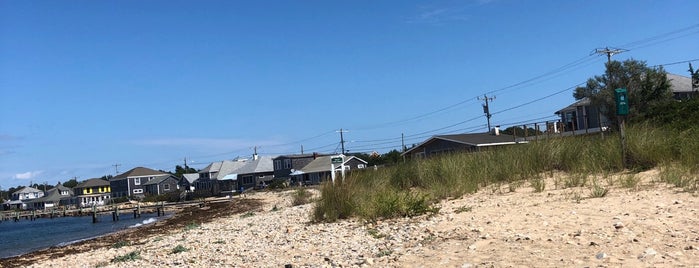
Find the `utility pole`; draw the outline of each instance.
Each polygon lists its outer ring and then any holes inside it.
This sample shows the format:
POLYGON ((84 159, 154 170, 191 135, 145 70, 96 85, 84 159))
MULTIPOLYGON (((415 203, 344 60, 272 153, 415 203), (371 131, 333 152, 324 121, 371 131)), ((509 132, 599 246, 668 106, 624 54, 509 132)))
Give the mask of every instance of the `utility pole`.
POLYGON ((598 48, 594 50, 591 54, 597 54, 601 55, 606 54, 608 61, 609 64, 611 61, 611 56, 622 53, 627 51, 629 50, 624 49, 612 48, 606 47, 604 48, 598 48))
POLYGON ((491 97, 488 97, 488 96, 484 94, 484 98, 482 99, 479 97, 478 96, 478 100, 484 100, 485 102, 485 104, 483 106, 483 110, 486 115, 487 119, 487 121, 488 131, 492 130, 491 129, 490 119, 492 115, 491 114, 489 111, 489 101, 492 102, 495 98, 495 96, 491 97))
POLYGON ((113 164, 115 165, 111 165, 115 167, 115 176, 117 176, 119 174, 118 167, 122 165, 120 164, 113 164))
POLYGON ((402 145, 401 152, 404 153, 406 148, 405 149, 404 137, 404 133, 401 133, 401 143, 402 145))
POLYGON ((345 154, 345 145, 344 147, 345 142, 343 137, 343 133, 348 132, 350 132, 342 129, 342 127, 338 132, 340 133, 341 143, 342 154, 345 154))
POLYGON ((301 155, 305 154, 304 153, 304 148, 302 144, 301 146, 301 155))
MULTIPOLYGON (((406 149, 404 141, 404 133, 401 133, 401 142, 402 146, 401 150, 402 154, 404 154, 406 149)), ((405 155, 402 155, 402 158, 404 164, 405 162, 405 155)))
MULTIPOLYGON (((625 168, 627 167, 627 147, 625 135, 625 123, 626 115, 619 115, 617 110, 617 120, 619 127, 622 161, 622 167, 625 168)), ((629 50, 624 49, 612 48, 605 47, 604 49, 599 48, 594 50, 592 54, 606 55, 608 60, 607 63, 607 67, 608 69, 611 62, 611 56, 622 53, 629 50)), ((615 90, 611 86, 612 75, 609 72, 608 77, 608 86, 610 91, 615 90)))

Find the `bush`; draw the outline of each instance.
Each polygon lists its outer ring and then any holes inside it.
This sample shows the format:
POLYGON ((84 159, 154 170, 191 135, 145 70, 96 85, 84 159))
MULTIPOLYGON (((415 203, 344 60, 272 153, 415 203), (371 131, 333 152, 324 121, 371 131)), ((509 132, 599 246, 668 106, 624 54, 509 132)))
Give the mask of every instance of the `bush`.
POLYGON ((283 189, 288 187, 288 181, 284 179, 274 179, 268 184, 267 188, 270 189, 283 189))
POLYGON ((141 259, 140 252, 141 251, 133 251, 125 255, 119 256, 114 257, 111 261, 112 263, 121 262, 132 261, 141 259))
POLYGON ((175 254, 188 251, 189 249, 181 245, 177 245, 171 252, 171 254, 175 254))
POLYGON ((122 240, 117 242, 112 245, 112 248, 120 248, 125 246, 129 246, 131 243, 127 241, 122 240))
POLYGON ((311 202, 311 198, 312 194, 307 190, 304 188, 300 188, 302 189, 297 189, 292 195, 292 206, 297 206, 306 204, 311 202))

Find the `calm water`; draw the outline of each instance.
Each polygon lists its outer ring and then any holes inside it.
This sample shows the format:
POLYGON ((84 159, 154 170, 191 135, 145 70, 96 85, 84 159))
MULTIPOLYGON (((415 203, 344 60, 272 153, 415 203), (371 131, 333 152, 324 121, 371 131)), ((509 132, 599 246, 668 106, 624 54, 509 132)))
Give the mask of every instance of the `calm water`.
POLYGON ((168 216, 158 218, 156 214, 142 214, 140 218, 134 219, 132 214, 125 213, 120 215, 120 220, 113 223, 111 214, 100 215, 98 222, 93 224, 91 216, 71 217, 64 217, 51 219, 45 218, 41 218, 34 221, 23 219, 18 222, 10 221, 0 221, 0 258, 4 258, 23 254, 52 246, 63 245, 129 228, 137 227, 144 224, 149 224, 168 216))

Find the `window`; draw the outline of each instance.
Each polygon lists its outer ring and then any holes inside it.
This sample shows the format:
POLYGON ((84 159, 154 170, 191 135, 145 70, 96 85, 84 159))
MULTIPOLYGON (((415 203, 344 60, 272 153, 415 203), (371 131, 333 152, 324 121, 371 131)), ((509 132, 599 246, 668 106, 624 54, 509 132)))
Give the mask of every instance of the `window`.
POLYGON ((243 182, 243 184, 252 184, 253 182, 253 176, 243 176, 242 180, 243 182))
POLYGON ((141 178, 135 178, 134 180, 134 184, 136 185, 140 185, 141 183, 141 178))
POLYGON ((164 184, 163 187, 164 191, 169 191, 170 189, 170 185, 168 184, 164 184))
POLYGON ((291 169, 292 165, 291 159, 284 159, 284 169, 291 169))
POLYGON ((366 167, 365 164, 358 164, 357 168, 358 166, 358 169, 362 169, 366 167))
POLYGON ((143 193, 143 189, 134 189, 133 192, 134 194, 138 194, 143 193))
POLYGON ((282 169, 282 167, 281 160, 275 160, 274 163, 274 170, 278 170, 282 169))

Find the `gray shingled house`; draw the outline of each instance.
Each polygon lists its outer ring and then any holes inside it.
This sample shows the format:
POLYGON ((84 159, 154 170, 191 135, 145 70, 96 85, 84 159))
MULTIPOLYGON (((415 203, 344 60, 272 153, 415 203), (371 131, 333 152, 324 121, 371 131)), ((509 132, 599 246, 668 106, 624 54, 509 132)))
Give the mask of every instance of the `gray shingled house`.
POLYGON ((171 174, 167 174, 161 175, 154 176, 154 178, 143 184, 144 189, 146 194, 155 195, 159 195, 177 191, 179 188, 179 179, 175 176, 171 174))
POLYGON ((476 152, 484 149, 502 146, 513 145, 527 142, 511 135, 501 134, 499 130, 492 133, 476 133, 462 134, 442 135, 434 136, 414 147, 406 151, 401 155, 411 158, 425 158, 447 153, 466 152, 476 152))
POLYGON ((167 173, 143 167, 137 167, 114 177, 109 180, 112 191, 112 197, 117 198, 119 197, 132 196, 139 198, 144 198, 145 189, 144 184, 158 176, 169 175, 169 173, 167 173))
POLYGON ((291 185, 312 185, 319 184, 324 181, 330 180, 332 175, 331 175, 333 165, 338 179, 344 166, 344 172, 350 172, 354 170, 359 170, 367 167, 367 161, 354 156, 346 156, 342 155, 327 155, 318 157, 305 166, 295 170, 291 174, 291 185), (332 163, 332 158, 341 158, 343 159, 342 163, 332 163))

